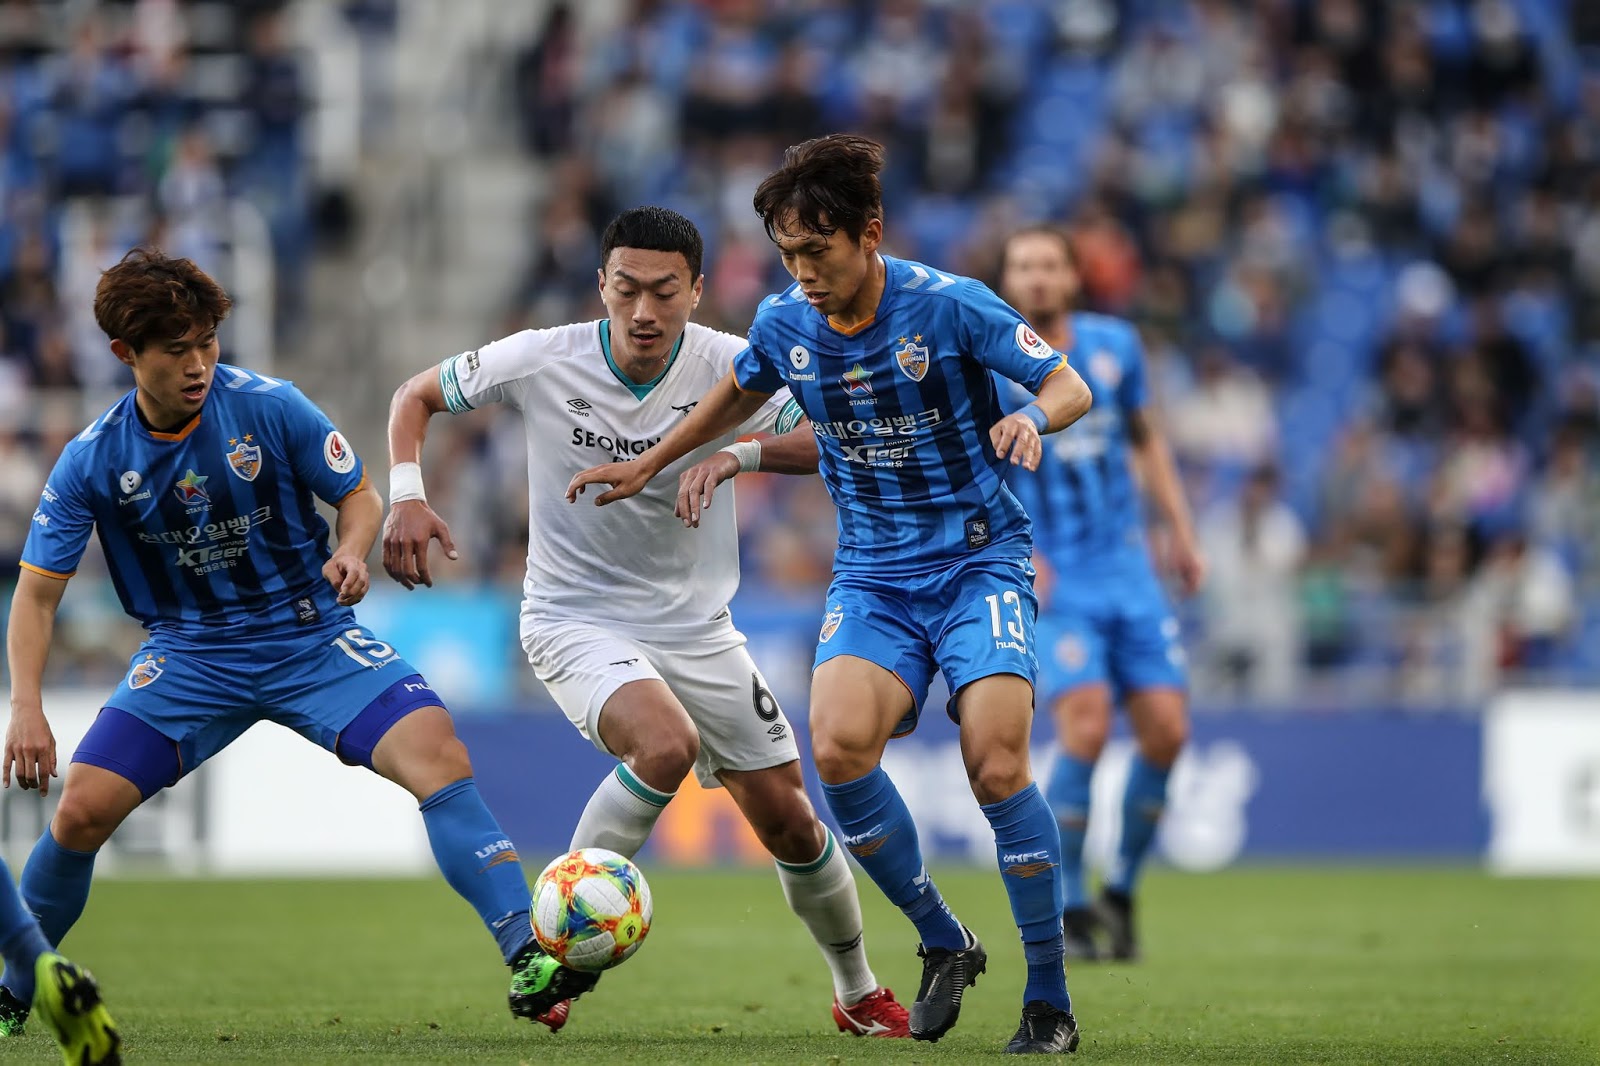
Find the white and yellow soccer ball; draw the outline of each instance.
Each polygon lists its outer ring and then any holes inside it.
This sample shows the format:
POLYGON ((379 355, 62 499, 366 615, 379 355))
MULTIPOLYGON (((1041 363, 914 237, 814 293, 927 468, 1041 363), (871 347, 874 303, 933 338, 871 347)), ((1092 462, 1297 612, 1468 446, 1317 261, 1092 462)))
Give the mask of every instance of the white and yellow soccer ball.
POLYGON ((582 848, 556 858, 540 873, 533 890, 533 925, 540 949, 573 969, 596 973, 621 963, 635 952, 649 931, 652 914, 652 895, 641 870, 623 855, 601 848, 582 848))

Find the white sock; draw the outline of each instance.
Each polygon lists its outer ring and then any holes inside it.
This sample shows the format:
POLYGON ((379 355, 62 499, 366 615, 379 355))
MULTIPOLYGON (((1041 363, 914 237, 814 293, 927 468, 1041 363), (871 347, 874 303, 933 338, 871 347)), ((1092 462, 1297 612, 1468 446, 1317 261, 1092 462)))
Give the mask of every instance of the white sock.
POLYGON ((850 1007, 880 987, 869 966, 864 946, 863 923, 854 879, 845 855, 828 831, 823 851, 814 862, 798 865, 776 861, 779 879, 790 907, 808 928, 830 968, 836 995, 842 1005, 850 1007))
POLYGON ((613 851, 631 859, 644 844, 665 807, 675 794, 659 792, 644 783, 620 762, 612 774, 607 775, 593 793, 575 828, 570 848, 598 847, 613 851))

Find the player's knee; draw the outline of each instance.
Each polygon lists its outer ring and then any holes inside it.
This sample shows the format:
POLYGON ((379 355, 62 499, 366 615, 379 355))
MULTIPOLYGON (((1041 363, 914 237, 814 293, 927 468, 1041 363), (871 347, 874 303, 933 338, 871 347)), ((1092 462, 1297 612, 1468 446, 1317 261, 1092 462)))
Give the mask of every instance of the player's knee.
POLYGON ((91 852, 99 849, 116 829, 122 819, 121 813, 107 809, 102 805, 69 791, 62 798, 51 821, 50 832, 58 844, 71 850, 91 852))
POLYGON ((1176 760, 1189 735, 1187 718, 1181 714, 1172 714, 1163 717, 1159 720, 1148 725, 1139 739, 1140 753, 1146 761, 1155 766, 1170 767, 1176 760))
POLYGON ((698 735, 692 730, 668 730, 653 736, 624 759, 631 769, 646 785, 664 792, 673 792, 689 774, 698 758, 700 748, 698 735))
POLYGON ((997 750, 978 755, 969 760, 967 769, 970 786, 977 801, 985 805, 1003 801, 1025 788, 1032 780, 1030 767, 1025 751, 1020 756, 1010 751, 997 750))
POLYGON ((819 776, 823 781, 835 784, 856 780, 871 772, 877 764, 879 755, 871 750, 844 742, 834 737, 814 734, 812 738, 813 757, 819 776))

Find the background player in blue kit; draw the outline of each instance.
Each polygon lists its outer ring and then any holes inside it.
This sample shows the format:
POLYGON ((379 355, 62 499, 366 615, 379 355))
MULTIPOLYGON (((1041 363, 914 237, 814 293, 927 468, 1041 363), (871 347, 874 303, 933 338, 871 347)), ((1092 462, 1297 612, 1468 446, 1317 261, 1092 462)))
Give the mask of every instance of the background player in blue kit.
POLYGON ((1165 524, 1170 562, 1186 595, 1198 590, 1205 568, 1171 452, 1148 414, 1142 348, 1131 324, 1101 315, 1070 313, 1080 285, 1065 233, 1042 225, 1013 234, 1005 245, 1000 290, 1054 348, 1068 355, 1094 393, 1094 409, 1071 428, 1050 440, 1036 474, 1011 478, 1011 484, 1033 519, 1042 610, 1039 624, 1040 694, 1055 716, 1060 747, 1046 790, 1060 826, 1067 904, 1063 920, 1069 957, 1096 958, 1095 924, 1105 927, 1113 958, 1137 956, 1132 900, 1138 873, 1155 837, 1171 769, 1187 734, 1185 664, 1176 621, 1146 547, 1140 485, 1147 490, 1165 524), (1119 844, 1097 904, 1091 908, 1082 867, 1092 773, 1109 734, 1113 700, 1124 705, 1138 743, 1124 793, 1119 844))
MULTIPOLYGON (((925 973, 910 1017, 913 1037, 936 1041, 957 1022, 962 994, 987 964, 983 946, 951 913, 925 870, 911 814, 879 762, 888 740, 913 728, 936 667, 948 682, 971 787, 995 832, 997 855, 1029 965, 1021 1022, 1007 1052, 1071 1052, 1079 1041, 1064 978, 1058 836, 1048 805, 1032 780, 1027 751, 1032 712, 1034 600, 1028 518, 1004 484, 1005 460, 1032 468, 1041 454, 1040 434, 1068 425, 1089 407, 1087 387, 1018 314, 977 282, 878 254, 883 232, 880 183, 883 147, 863 137, 835 134, 793 147, 756 193, 755 206, 797 285, 762 302, 734 368, 670 434, 634 461, 593 468, 573 478, 569 500, 593 483, 609 483, 598 504, 632 496, 672 461, 741 422, 784 384, 814 424, 823 478, 839 512, 839 543, 813 677, 810 719, 814 756, 830 807, 863 869, 919 929, 925 973), (999 406, 991 369, 1037 392, 1036 402, 1009 416, 999 406)), ((698 501, 680 499, 680 514, 693 523, 698 501)))
MULTIPOLYGON (((54 741, 42 704, 41 682, 56 611, 94 529, 124 610, 147 627, 148 637, 73 756, 59 805, 23 869, 20 891, 51 943, 59 943, 85 908, 97 850, 136 807, 222 749, 260 720, 281 723, 349 763, 374 770, 417 796, 433 851, 445 878, 478 912, 515 970, 531 942, 529 891, 515 851, 478 794, 466 752, 440 699, 395 650, 358 623, 351 608, 368 590, 367 554, 380 528, 383 506, 355 452, 322 412, 289 383, 218 362, 217 329, 232 304, 220 287, 190 261, 136 249, 100 278, 93 311, 116 356, 132 370, 136 387, 67 445, 48 480, 25 547, 7 634, 13 705, 3 758, 5 777, 45 792, 58 767, 54 741), (331 551, 314 496, 336 507, 338 547, 331 551)), ((0 1011, 6 1033, 18 1032, 33 994, 34 974, 22 967, 5 972, 0 1011)))

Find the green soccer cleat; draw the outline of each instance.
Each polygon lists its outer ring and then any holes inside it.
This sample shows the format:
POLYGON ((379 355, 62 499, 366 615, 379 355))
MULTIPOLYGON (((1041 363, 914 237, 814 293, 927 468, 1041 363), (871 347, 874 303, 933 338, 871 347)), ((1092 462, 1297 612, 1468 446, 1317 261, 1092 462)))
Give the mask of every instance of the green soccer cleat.
POLYGON ((30 1011, 29 1005, 21 1001, 7 988, 0 986, 0 1039, 24 1036, 26 1024, 30 1011))
POLYGON ((97 985, 88 971, 53 952, 40 954, 35 966, 36 989, 33 1006, 59 1043, 66 1066, 98 1066, 102 1064, 121 1064, 120 1035, 108 1011, 102 1003, 97 985))
POLYGON ((515 1016, 547 1025, 552 1031, 558 1030, 566 1021, 570 1001, 592 989, 599 980, 599 974, 579 971, 563 965, 530 942, 512 961, 513 976, 508 997, 509 1006, 515 1016))

